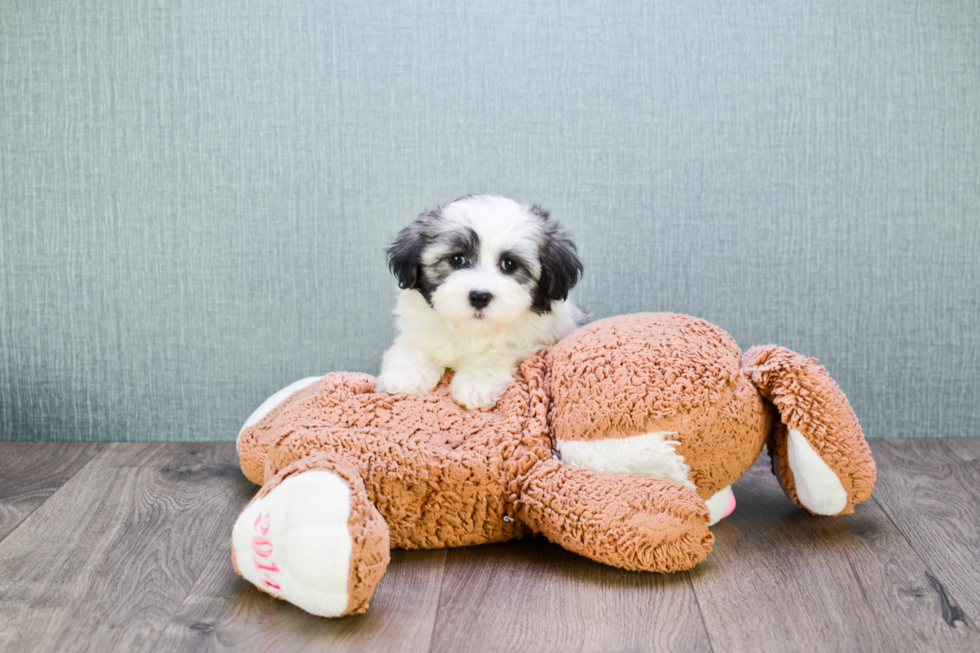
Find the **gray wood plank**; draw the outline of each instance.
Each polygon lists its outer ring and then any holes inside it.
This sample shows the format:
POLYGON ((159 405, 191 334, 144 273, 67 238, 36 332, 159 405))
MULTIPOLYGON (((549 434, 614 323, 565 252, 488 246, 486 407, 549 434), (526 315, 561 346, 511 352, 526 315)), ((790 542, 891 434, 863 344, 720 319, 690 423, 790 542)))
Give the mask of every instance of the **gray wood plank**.
POLYGON ((72 443, 0 442, 0 541, 12 531, 94 456, 106 446, 102 443, 72 443))
MULTIPOLYGON (((789 503, 768 468, 768 460, 764 454, 747 475, 734 486, 738 506, 733 515, 713 528, 717 538, 714 551, 692 576, 695 593, 714 648, 726 651, 840 651, 979 650, 978 633, 962 624, 951 628, 943 618, 943 601, 930 584, 930 570, 872 498, 848 516, 832 518, 813 517, 789 503)), ((879 464, 879 477, 888 477, 895 472, 885 464, 879 464)))
POLYGON ((0 649, 23 651, 139 651, 148 650, 229 531, 234 518, 255 488, 240 474, 233 444, 114 444, 104 449, 0 544, 0 649))
POLYGON ((880 476, 874 492, 878 502, 930 568, 934 579, 930 582, 931 588, 947 603, 943 615, 952 627, 958 620, 976 626, 980 620, 980 486, 980 438, 874 441, 871 450, 879 464, 887 468, 889 473, 880 476))
POLYGON ((317 617, 259 591, 235 574, 231 564, 229 539, 211 561, 177 613, 167 626, 154 650, 158 652, 221 651, 246 650, 250 652, 355 651, 425 651, 429 649, 445 561, 445 550, 427 551, 393 551, 391 564, 378 586, 367 614, 335 619, 317 617))
POLYGON ((706 651, 711 649, 687 574, 663 575, 625 571, 605 566, 567 551, 538 537, 522 541, 449 550, 438 617, 433 638, 433 651, 656 651, 706 651))
MULTIPOLYGON (((941 439, 943 446, 955 455, 961 462, 968 465, 966 479, 976 481, 976 476, 973 472, 977 471, 976 465, 980 460, 980 437, 971 437, 969 438, 945 438, 941 439)), ((910 443, 914 445, 921 440, 881 440, 882 448, 887 449, 898 447, 903 449, 904 443, 910 443)))

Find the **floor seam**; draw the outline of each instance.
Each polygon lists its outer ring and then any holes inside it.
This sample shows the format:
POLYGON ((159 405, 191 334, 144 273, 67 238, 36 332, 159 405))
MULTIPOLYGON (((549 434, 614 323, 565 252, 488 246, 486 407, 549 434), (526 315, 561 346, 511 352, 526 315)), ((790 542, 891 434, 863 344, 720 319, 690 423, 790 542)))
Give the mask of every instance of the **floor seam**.
POLYGON ((688 584, 691 589, 698 611, 699 616, 702 622, 707 640, 709 645, 709 649, 714 653, 715 649, 707 622, 706 623, 704 612, 700 602, 696 588, 694 586, 693 580, 690 570, 686 574, 688 584))
POLYGON ((0 537, 0 547, 5 540, 23 526, 24 523, 28 521, 30 517, 54 497, 60 493, 68 484, 72 480, 80 473, 95 461, 104 455, 112 443, 106 442, 104 447, 103 447, 87 461, 83 464, 62 483, 59 487, 28 513, 7 533, 0 537))
POLYGON ((448 564, 449 549, 443 548, 443 562, 436 608, 430 633, 430 637, 428 651, 432 653, 434 642, 434 636, 441 612, 442 596, 448 564))

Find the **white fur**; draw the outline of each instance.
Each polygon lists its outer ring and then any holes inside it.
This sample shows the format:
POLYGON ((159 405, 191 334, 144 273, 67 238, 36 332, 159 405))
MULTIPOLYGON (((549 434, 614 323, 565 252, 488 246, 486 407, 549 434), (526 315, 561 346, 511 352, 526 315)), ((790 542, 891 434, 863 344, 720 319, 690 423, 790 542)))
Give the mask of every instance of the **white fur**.
MULTIPOLYGON (((534 275, 540 274, 540 263, 537 258, 541 235, 539 224, 526 208, 502 197, 476 196, 451 203, 441 210, 448 227, 471 227, 480 237, 479 262, 472 267, 458 270, 445 279, 432 294, 432 306, 417 290, 404 290, 399 294, 396 311, 399 334, 391 348, 384 354, 376 391, 394 393, 421 393, 433 390, 447 367, 456 371, 451 387, 452 395, 465 409, 494 405, 510 383, 519 363, 530 354, 556 342, 576 328, 583 314, 571 301, 554 301, 550 312, 541 314, 529 310, 533 301, 531 290, 501 271, 496 265, 502 252, 518 253, 534 275), (474 290, 488 291, 494 296, 486 308, 477 311, 469 304, 469 293, 474 290)), ((449 253, 447 247, 433 246, 422 254, 423 263, 435 261, 449 253)))
POLYGON ((556 445, 563 463, 582 467, 599 472, 636 474, 677 482, 692 490, 696 490, 696 486, 688 477, 690 470, 683 457, 676 453, 674 448, 679 442, 667 439, 677 433, 659 431, 623 438, 586 441, 556 439, 556 445))
POLYGON ((400 333, 393 346, 384 354, 381 373, 378 378, 378 391, 420 393, 433 390, 447 367, 456 371, 451 387, 454 398, 463 406, 469 408, 494 405, 512 380, 518 364, 531 354, 559 340, 576 328, 580 311, 569 302, 556 302, 550 314, 539 314, 526 311, 513 323, 498 332, 477 336, 461 333, 441 318, 418 292, 402 291, 399 296, 396 311, 400 333))
MULTIPOLYGON (((674 449, 679 443, 668 438, 677 433, 661 431, 622 438, 586 441, 556 439, 556 446, 563 463, 601 472, 637 474, 676 482, 693 491, 697 491, 696 485, 689 479, 690 467, 674 449)), ((709 509, 709 526, 713 526, 729 514, 733 499, 732 487, 728 486, 717 492, 705 502, 709 509)))
POLYGON ((529 311, 533 299, 528 291, 513 279, 495 270, 467 269, 454 272, 432 295, 433 311, 458 334, 476 339, 489 337, 506 330, 529 311), (482 309, 480 317, 475 317, 475 310, 469 303, 468 296, 471 290, 488 290, 494 297, 487 307, 482 309))
POLYGON ((249 427, 257 423, 274 408, 293 394, 299 390, 308 386, 322 379, 322 376, 310 377, 297 381, 278 391, 265 400, 248 418, 240 430, 236 443, 240 440, 242 433, 249 427))
POLYGON ((267 495, 248 506, 235 523, 232 536, 237 565, 245 579, 262 589, 282 598, 315 615, 329 617, 339 616, 346 611, 349 600, 347 590, 353 544, 348 525, 350 514, 350 493, 346 482, 332 472, 325 470, 312 470, 288 477, 267 495), (262 538, 258 545, 260 551, 271 552, 266 558, 255 554, 255 538, 262 538), (258 564, 277 567, 277 571, 264 570, 258 564), (278 588, 265 583, 263 579, 275 584, 278 588))
POLYGON ((788 462, 794 478, 797 494, 800 501, 810 512, 820 515, 836 515, 844 509, 847 503, 847 492, 836 474, 822 459, 797 429, 790 429, 788 436, 788 462))

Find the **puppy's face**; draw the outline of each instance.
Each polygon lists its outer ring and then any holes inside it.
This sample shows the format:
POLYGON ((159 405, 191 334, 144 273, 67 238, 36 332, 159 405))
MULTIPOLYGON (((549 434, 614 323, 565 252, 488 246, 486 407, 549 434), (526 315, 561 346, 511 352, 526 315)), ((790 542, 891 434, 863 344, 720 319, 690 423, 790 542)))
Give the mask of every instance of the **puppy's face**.
POLYGON ((544 211, 495 196, 476 195, 463 198, 436 210, 424 214, 402 232, 388 250, 388 262, 402 289, 418 290, 444 322, 458 332, 473 336, 483 336, 502 331, 529 312, 548 313, 556 300, 564 300, 583 270, 572 243, 544 211))

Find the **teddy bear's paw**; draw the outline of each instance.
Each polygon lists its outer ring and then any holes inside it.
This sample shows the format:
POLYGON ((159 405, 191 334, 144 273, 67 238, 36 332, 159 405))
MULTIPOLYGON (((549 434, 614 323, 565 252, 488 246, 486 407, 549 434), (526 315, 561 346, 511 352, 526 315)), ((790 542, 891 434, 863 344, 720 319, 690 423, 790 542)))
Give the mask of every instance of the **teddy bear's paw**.
POLYGON ((232 541, 237 568, 244 578, 266 592, 283 599, 315 615, 333 617, 347 614, 351 603, 348 588, 352 573, 352 551, 354 547, 349 525, 351 510, 351 493, 347 482, 338 475, 326 470, 318 469, 288 476, 265 496, 255 501, 241 514, 233 529, 232 541))
POLYGON ((717 524, 720 520, 729 516, 735 510, 736 501, 730 485, 717 492, 711 497, 705 501, 710 513, 708 524, 710 526, 717 524))
POLYGON ((507 370, 484 369, 477 371, 471 371, 461 370, 456 372, 450 385, 451 392, 454 399, 459 405, 466 409, 472 409, 492 406, 496 404, 513 379, 512 372, 507 370))

